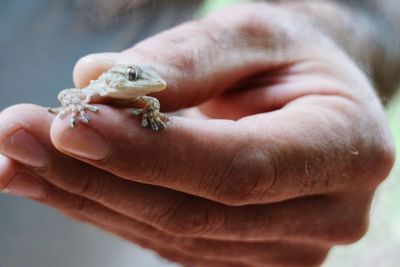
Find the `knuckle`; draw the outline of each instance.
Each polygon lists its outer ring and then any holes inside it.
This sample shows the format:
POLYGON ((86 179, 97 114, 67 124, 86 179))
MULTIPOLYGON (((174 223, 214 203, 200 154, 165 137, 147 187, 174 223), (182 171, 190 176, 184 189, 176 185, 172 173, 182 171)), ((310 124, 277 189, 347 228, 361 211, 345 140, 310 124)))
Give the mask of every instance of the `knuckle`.
POLYGON ((354 209, 354 206, 350 205, 352 209, 350 211, 350 207, 342 210, 341 217, 331 220, 328 224, 328 228, 323 234, 323 240, 327 241, 333 244, 351 244, 356 242, 362 238, 367 232, 369 223, 368 214, 367 208, 362 209, 362 211, 358 211, 354 209))
POLYGON ((69 209, 71 212, 79 214, 89 215, 94 214, 95 210, 95 208, 92 202, 89 200, 85 198, 77 198, 75 203, 69 209))
POLYGON ((313 253, 308 254, 306 259, 302 258, 304 259, 302 265, 297 265, 295 266, 304 267, 316 267, 321 266, 326 259, 329 251, 323 250, 325 251, 320 250, 322 251, 318 251, 313 253))
POLYGON ((36 131, 35 127, 31 127, 37 124, 44 125, 44 123, 50 124, 52 119, 47 110, 43 108, 33 104, 17 104, 12 106, 8 107, 1 111, 0 122, 1 125, 0 130, 0 142, 4 142, 4 138, 8 137, 9 134, 19 129, 32 130, 32 135, 36 131))
POLYGON ((138 163, 136 167, 138 170, 139 175, 141 180, 147 183, 162 183, 164 179, 170 178, 169 176, 171 163, 167 160, 163 161, 163 162, 155 160, 154 160, 150 168, 148 162, 143 162, 142 164, 138 163))
POLYGON ((292 16, 288 16, 286 12, 267 3, 253 4, 243 4, 232 7, 221 12, 229 13, 229 16, 218 16, 218 13, 212 17, 222 25, 226 25, 227 30, 236 41, 243 43, 251 47, 272 48, 282 47, 290 40, 296 40, 290 36, 295 32, 292 28, 294 27, 293 23, 290 23, 292 16), (219 18, 223 18, 223 21, 219 18), (287 23, 282 23, 284 21, 287 23))
POLYGON ((82 196, 88 197, 88 198, 97 200, 102 198, 103 196, 105 186, 104 184, 104 180, 102 179, 98 179, 98 177, 95 177, 91 175, 87 175, 82 180, 80 188, 77 193, 82 196))
POLYGON ((213 225, 215 219, 210 209, 205 205, 199 202, 188 200, 184 200, 170 208, 167 215, 162 216, 162 217, 159 221, 159 226, 169 233, 179 236, 197 236, 202 234, 208 232, 213 225))
POLYGON ((374 155, 374 159, 372 161, 375 163, 376 167, 376 176, 381 182, 388 175, 394 164, 395 160, 395 150, 394 146, 392 142, 384 141, 381 140, 378 145, 373 148, 370 155, 374 155))
POLYGON ((208 254, 209 250, 213 248, 212 244, 209 242, 202 239, 188 238, 180 238, 178 243, 177 241, 175 246, 179 249, 188 253, 194 254, 203 253, 201 254, 205 256, 208 254))
POLYGON ((243 147, 238 150, 230 161, 223 170, 220 175, 212 180, 219 181, 213 189, 212 196, 213 194, 215 200, 227 205, 236 206, 257 203, 262 196, 271 188, 275 181, 275 166, 269 154, 261 147, 243 147))
POLYGON ((264 37, 270 35, 270 32, 268 27, 268 23, 265 22, 264 16, 260 16, 259 10, 252 8, 246 8, 238 11, 240 14, 239 19, 233 24, 234 30, 236 30, 239 34, 243 36, 247 36, 252 38, 257 37, 264 37))
POLYGON ((368 220, 358 220, 360 221, 350 223, 343 227, 341 231, 335 236, 334 237, 332 241, 335 241, 336 243, 343 244, 350 244, 354 243, 358 241, 366 234, 368 227, 368 220))
MULTIPOLYGON (((203 25, 208 24, 205 22, 197 22, 196 25, 191 27, 187 36, 191 36, 191 38, 187 37, 185 41, 179 43, 178 48, 180 52, 175 57, 176 59, 171 62, 173 66, 185 74, 193 75, 193 73, 202 73, 201 65, 208 64, 207 60, 211 59, 213 56, 213 50, 208 48, 215 46, 219 41, 215 33, 213 33, 203 25)), ((174 36, 169 38, 175 38, 174 36)))
POLYGON ((182 45, 177 45, 179 50, 179 54, 175 55, 175 60, 171 61, 170 63, 172 67, 174 67, 183 73, 195 73, 197 72, 196 68, 198 64, 200 56, 200 54, 199 47, 194 46, 190 46, 190 49, 188 46, 184 47, 180 46, 182 45))
MULTIPOLYGON (((394 164, 395 160, 395 149, 393 144, 390 139, 387 138, 383 139, 372 140, 373 143, 364 147, 365 148, 357 152, 357 153, 349 162, 351 166, 347 168, 352 169, 352 175, 358 178, 353 180, 359 190, 361 186, 362 187, 368 189, 375 189, 377 185, 383 181, 389 174, 394 164)), ((365 142, 369 142, 366 139, 365 142)))
POLYGON ((163 33, 154 38, 149 39, 136 45, 134 49, 143 54, 147 54, 150 56, 154 54, 154 50, 160 51, 160 42, 162 45, 165 59, 168 63, 168 66, 176 69, 183 74, 192 75, 202 70, 202 66, 207 63, 203 61, 208 58, 211 51, 210 47, 221 43, 220 42, 217 25, 210 20, 198 20, 196 21, 188 22, 172 30, 163 33), (198 62, 204 62, 203 65, 198 62))

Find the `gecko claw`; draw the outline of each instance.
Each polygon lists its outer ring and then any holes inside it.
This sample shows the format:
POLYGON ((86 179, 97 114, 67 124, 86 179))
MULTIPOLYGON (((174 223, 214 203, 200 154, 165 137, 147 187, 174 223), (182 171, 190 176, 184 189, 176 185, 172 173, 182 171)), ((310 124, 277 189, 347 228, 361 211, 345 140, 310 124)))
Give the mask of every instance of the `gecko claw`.
POLYGON ((87 105, 86 104, 85 109, 87 109, 93 112, 97 112, 100 110, 96 107, 91 105, 87 105))
POLYGON ((89 117, 85 112, 81 111, 80 113, 80 117, 83 123, 88 124, 89 122, 89 117))
POLYGON ((73 115, 70 119, 70 126, 71 128, 75 128, 76 124, 76 115, 73 115))
POLYGON ((163 122, 165 121, 163 121, 159 118, 157 118, 155 119, 159 129, 161 130, 166 128, 166 123, 163 122))
POLYGON ((163 114, 156 110, 148 109, 150 110, 142 109, 132 109, 132 114, 136 116, 142 114, 141 125, 145 128, 149 126, 150 124, 151 129, 155 131, 158 131, 166 128, 167 127, 166 122, 170 121, 169 120, 167 116, 163 114))
POLYGON ((157 124, 153 121, 151 121, 151 126, 152 130, 157 131, 159 130, 159 128, 157 124))
POLYGON ((142 119, 141 124, 144 128, 148 127, 148 117, 146 113, 145 112, 142 116, 142 119))
POLYGON ((132 111, 131 111, 134 116, 138 116, 138 115, 142 114, 143 110, 144 109, 132 109, 132 111))

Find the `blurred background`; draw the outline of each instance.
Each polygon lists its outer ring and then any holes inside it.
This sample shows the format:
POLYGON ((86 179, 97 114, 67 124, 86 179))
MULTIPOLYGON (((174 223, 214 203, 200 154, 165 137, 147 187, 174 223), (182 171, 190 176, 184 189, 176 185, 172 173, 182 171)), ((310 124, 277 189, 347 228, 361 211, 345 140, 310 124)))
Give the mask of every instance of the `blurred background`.
MULTIPOLYGON (((17 103, 33 103, 44 106, 59 106, 57 95, 61 89, 73 87, 72 78, 73 67, 79 58, 90 53, 120 51, 129 47, 138 41, 167 28, 193 18, 201 1, 170 0, 166 1, 124 0, 37 0, 33 1, 19 0, 6 0, 0 3, 0 110, 17 103)), ((27 200, 2 194, 0 198, 0 267, 106 267, 110 266, 127 267, 138 267, 175 266, 162 260, 152 253, 100 231, 93 227, 72 221, 49 208, 27 200)))
MULTIPOLYGON (((39 0, 32 1, 20 0, 5 0, 0 2, 0 110, 17 103, 33 103, 45 106, 58 106, 56 98, 60 89, 72 87, 72 70, 75 63, 79 58, 90 53, 123 50, 150 35, 195 17, 210 10, 215 6, 229 1, 201 1, 173 0, 167 1, 147 0, 67 0, 63 1, 39 0)), ((152 253, 100 231, 90 226, 72 221, 49 208, 24 199, 0 194, 0 267, 69 267, 73 266, 96 267, 116 266, 121 267, 157 267, 176 266, 161 259, 152 253)), ((370 230, 363 240, 352 246, 338 247, 330 255, 325 267, 349 266, 400 267, 400 194, 399 163, 392 174, 380 188, 373 205, 370 230)), ((392 126, 396 136, 400 137, 400 102, 398 97, 388 109, 388 115, 392 121, 392 126)), ((400 153, 400 143, 397 137, 397 148, 400 153)))

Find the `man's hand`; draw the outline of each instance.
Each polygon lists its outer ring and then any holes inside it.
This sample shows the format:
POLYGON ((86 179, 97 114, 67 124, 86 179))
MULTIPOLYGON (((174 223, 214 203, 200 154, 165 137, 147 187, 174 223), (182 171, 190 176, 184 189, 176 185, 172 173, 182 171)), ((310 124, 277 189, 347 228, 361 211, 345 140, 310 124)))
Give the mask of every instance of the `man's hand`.
POLYGON ((78 62, 74 74, 76 84, 81 87, 117 63, 153 64, 170 85, 167 90, 156 95, 167 111, 196 106, 204 119, 173 117, 167 130, 157 134, 141 128, 127 110, 99 105, 100 113, 93 114, 90 126, 80 124, 74 129, 69 128, 68 122, 56 119, 44 109, 33 105, 13 106, 0 115, 0 152, 6 156, 1 158, 0 187, 11 193, 35 199, 82 221, 90 223, 155 251, 167 258, 190 266, 319 266, 333 245, 351 243, 361 238, 367 229, 369 206, 377 185, 386 177, 393 163, 393 146, 382 107, 369 81, 346 54, 302 16, 268 4, 250 4, 233 7, 200 21, 188 23, 144 41, 123 52, 91 55, 78 62))

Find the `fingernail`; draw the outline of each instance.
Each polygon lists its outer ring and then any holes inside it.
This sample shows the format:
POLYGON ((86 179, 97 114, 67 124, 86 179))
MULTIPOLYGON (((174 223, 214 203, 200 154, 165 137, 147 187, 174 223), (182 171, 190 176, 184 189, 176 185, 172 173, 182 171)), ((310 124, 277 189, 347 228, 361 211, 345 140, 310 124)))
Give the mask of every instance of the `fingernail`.
POLYGON ((15 171, 13 167, 11 159, 8 158, 1 154, 0 155, 0 190, 6 186, 10 181, 10 177, 11 178, 15 175, 15 171))
POLYGON ((7 156, 26 165, 38 168, 44 168, 47 162, 47 153, 43 146, 28 132, 22 129, 14 133, 13 135, 3 142, 3 144, 0 148, 0 152, 6 156, 7 156))
POLYGON ((43 184, 39 179, 29 175, 28 174, 18 173, 12 179, 6 187, 1 191, 4 193, 19 196, 32 198, 37 199, 42 199, 46 198, 46 195, 43 184))
POLYGON ((101 135, 92 129, 88 127, 81 127, 78 129, 72 129, 64 132, 59 143, 60 147, 67 152, 77 156, 91 160, 96 160, 96 161, 104 159, 109 155, 110 151, 109 145, 101 135))

